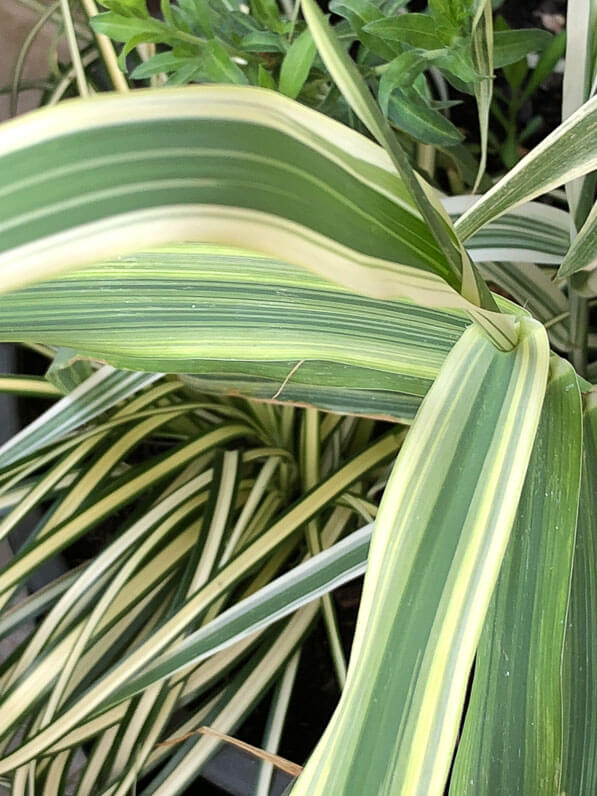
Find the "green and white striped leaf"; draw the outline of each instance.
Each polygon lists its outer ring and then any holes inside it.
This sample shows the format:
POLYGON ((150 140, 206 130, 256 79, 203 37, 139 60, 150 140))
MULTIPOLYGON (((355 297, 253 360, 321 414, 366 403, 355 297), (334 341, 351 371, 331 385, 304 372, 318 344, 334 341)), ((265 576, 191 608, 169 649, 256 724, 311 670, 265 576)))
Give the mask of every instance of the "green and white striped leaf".
POLYGON ((6 183, 0 192, 2 214, 0 218, 2 293, 54 275, 59 272, 139 249, 139 240, 145 247, 184 240, 230 245, 272 255, 310 269, 367 295, 410 298, 424 304, 469 307, 471 302, 459 295, 460 279, 456 279, 384 152, 366 138, 324 116, 278 94, 258 88, 205 86, 131 92, 127 95, 99 95, 90 100, 77 100, 34 112, 4 125, 0 138, 0 159, 6 183))
POLYGON ((314 0, 300 0, 304 15, 320 55, 337 86, 352 109, 379 142, 384 147, 444 256, 448 273, 443 277, 473 304, 480 307, 483 311, 473 311, 472 315, 499 348, 509 350, 517 343, 512 320, 495 314, 496 306, 489 291, 468 256, 437 196, 415 173, 405 153, 378 105, 373 99, 365 81, 353 61, 345 51, 333 30, 314 0))
MULTIPOLYGON (((243 578, 288 540, 310 519, 330 504, 352 484, 393 455, 402 442, 404 432, 392 429, 333 473, 277 519, 219 571, 218 576, 205 584, 174 613, 103 676, 94 682, 77 699, 71 700, 49 725, 29 738, 0 760, 0 770, 11 771, 39 757, 45 750, 107 703, 118 690, 124 687, 161 653, 166 652, 183 633, 193 628, 202 614, 225 595, 243 578)), ((98 517, 109 503, 114 509, 126 495, 151 487, 167 474, 195 459, 200 454, 248 433, 245 426, 224 424, 199 438, 175 449, 86 510, 60 526, 49 540, 50 546, 60 549, 60 539, 84 526, 91 516, 98 517)), ((60 649, 54 649, 36 659, 36 666, 23 674, 3 697, 3 712, 0 717, 0 736, 4 736, 18 720, 29 695, 48 686, 48 671, 54 671, 63 659, 60 649)), ((4 588, 17 578, 22 579, 34 563, 42 560, 48 549, 45 538, 38 549, 14 561, 9 575, 4 576, 4 588)))
POLYGON ((561 278, 567 277, 583 269, 587 269, 593 271, 597 266, 597 203, 595 203, 585 222, 573 242, 562 263, 557 275, 561 278))
POLYGON ((76 427, 88 422, 131 395, 156 381, 162 375, 158 373, 135 373, 119 371, 109 366, 104 366, 83 382, 70 393, 25 428, 8 440, 0 449, 0 467, 5 467, 65 437, 76 427))
POLYGON ((499 286, 529 311, 533 317, 542 322, 546 327, 553 345, 560 350, 565 351, 570 350, 571 346, 569 322, 570 310, 568 298, 556 282, 542 269, 528 262, 484 262, 480 264, 481 272, 488 283, 499 286))
MULTIPOLYGON (((237 678, 231 682, 224 698, 200 724, 207 723, 229 733, 239 726, 249 709, 258 702, 265 690, 275 679, 305 637, 317 614, 317 606, 313 603, 299 610, 284 629, 263 652, 242 669, 237 678)), ((167 796, 184 791, 185 786, 189 785, 221 743, 218 738, 207 736, 194 736, 180 746, 168 763, 150 783, 144 792, 153 796, 167 796)), ((184 734, 185 728, 181 727, 173 736, 184 734)), ((195 728, 196 724, 186 727, 186 731, 195 728)))
POLYGON ((499 353, 471 326, 451 352, 424 402, 395 464, 377 519, 346 685, 339 706, 294 789, 293 795, 374 793, 411 796, 443 792, 458 734, 469 674, 486 613, 509 538, 536 431, 545 390, 549 358, 546 334, 538 322, 521 320, 520 343, 511 353, 499 353))
POLYGON ((596 614, 597 594, 597 404, 595 393, 590 393, 585 400, 582 479, 569 611, 566 629, 566 646, 563 664, 563 707, 564 711, 563 766, 560 791, 567 794, 592 794, 597 788, 597 620, 596 614))
POLYGON ((146 667, 141 675, 129 681, 123 689, 115 693, 104 707, 108 708, 112 705, 129 698, 154 683, 164 679, 191 664, 197 664, 207 657, 251 635, 295 611, 300 607, 364 573, 366 567, 373 524, 368 524, 328 549, 313 556, 249 597, 223 612, 213 621, 191 634, 172 651, 164 654, 146 667))
POLYGON ((477 189, 486 169, 490 109, 493 91, 494 66, 493 59, 494 38, 493 27, 493 13, 491 0, 483 0, 476 4, 475 17, 473 21, 472 40, 472 56, 474 66, 477 72, 485 77, 475 82, 474 87, 480 131, 481 147, 481 153, 478 171, 473 188, 474 193, 477 189))
POLYGON ((472 690, 449 788, 455 796, 503 794, 582 793, 588 791, 563 788, 560 783, 565 728, 562 724, 561 666, 575 542, 582 453, 582 418, 580 393, 573 366, 553 356, 550 378, 537 435, 509 544, 477 652, 472 690))
POLYGON ((463 242, 485 225, 510 210, 548 191, 597 169, 597 95, 583 105, 548 136, 514 167, 456 222, 455 227, 463 242))
MULTIPOLYGON (((566 212, 554 207, 536 202, 529 202, 504 214, 499 218, 489 223, 467 240, 466 247, 472 259, 476 262, 494 261, 527 262, 538 264, 560 265, 570 245, 570 215, 566 212)), ((478 196, 464 195, 444 198, 442 203, 454 221, 478 201, 478 196)))
POLYGON ((43 340, 58 346, 67 344, 82 354, 122 368, 196 374, 186 382, 205 392, 224 391, 266 399, 314 405, 324 409, 383 416, 410 422, 447 354, 469 323, 463 312, 424 308, 405 301, 385 301, 358 296, 304 270, 261 257, 207 247, 188 245, 135 255, 77 271, 0 297, 0 340, 43 340))
MULTIPOLYGON (((594 36, 597 23, 597 2, 593 0, 568 0, 566 26, 566 54, 562 93, 562 118, 566 119, 597 92, 597 41, 594 36)), ((595 174, 590 177, 578 179, 566 185, 566 193, 574 222, 577 228, 583 224, 593 200, 595 185, 595 174)))

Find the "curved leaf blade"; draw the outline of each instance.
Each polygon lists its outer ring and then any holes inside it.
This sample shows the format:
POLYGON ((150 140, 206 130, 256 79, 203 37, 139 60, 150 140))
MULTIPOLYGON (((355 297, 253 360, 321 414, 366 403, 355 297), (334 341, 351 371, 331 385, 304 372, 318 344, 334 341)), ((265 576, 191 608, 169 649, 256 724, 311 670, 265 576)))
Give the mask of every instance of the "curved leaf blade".
POLYGON ((469 323, 463 313, 422 308, 407 302, 369 299, 332 284, 308 272, 265 258, 231 251, 189 245, 135 255, 77 271, 0 297, 0 340, 42 340, 55 345, 68 344, 82 354, 123 368, 195 375, 187 382, 206 392, 229 391, 270 400, 309 403, 324 408, 411 420, 448 352, 469 323))
POLYGON ((375 101, 355 64, 342 47, 334 32, 314 0, 301 0, 302 9, 320 55, 337 86, 353 110, 387 152, 444 256, 449 275, 444 277, 470 301, 490 313, 486 323, 485 312, 474 313, 473 317, 484 327, 497 346, 507 351, 515 345, 516 339, 510 320, 495 314, 496 306, 485 284, 468 257, 436 195, 414 172, 406 154, 375 101))
POLYGON ((590 213, 568 251, 561 265, 557 275, 560 278, 568 277, 582 269, 593 270, 597 267, 597 203, 595 203, 590 213))
POLYGON ((597 95, 583 105, 538 145, 510 171, 456 222, 455 227, 461 239, 465 240, 486 224, 508 211, 562 184, 589 173, 597 168, 597 95))

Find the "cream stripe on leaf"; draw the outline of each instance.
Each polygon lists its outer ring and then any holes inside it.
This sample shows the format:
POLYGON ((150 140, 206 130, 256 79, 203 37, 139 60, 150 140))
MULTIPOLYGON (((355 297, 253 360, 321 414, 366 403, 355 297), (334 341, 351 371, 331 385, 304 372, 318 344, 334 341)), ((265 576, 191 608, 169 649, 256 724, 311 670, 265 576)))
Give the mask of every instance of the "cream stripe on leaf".
POLYGON ((364 298, 298 268, 255 256, 244 256, 201 246, 184 246, 137 255, 77 271, 0 297, 0 340, 42 339, 57 346, 66 341, 81 354, 125 368, 196 374, 204 378, 194 381, 201 390, 227 389, 262 398, 313 403, 323 408, 411 419, 449 351, 468 323, 463 313, 418 307, 412 303, 364 298))
POLYGON ((462 240, 466 240, 479 229, 508 211, 563 184, 589 173, 597 168, 597 96, 594 96, 567 119, 528 154, 467 211, 456 222, 455 227, 462 240))
MULTIPOLYGON (((268 258, 216 247, 185 245, 132 255, 72 272, 0 297, 0 340, 44 340, 56 345, 68 345, 83 355, 106 361, 117 367, 194 374, 190 383, 207 392, 230 391, 265 399, 312 404, 320 408, 411 420, 445 357, 468 323, 463 311, 427 308, 399 299, 389 301, 361 296, 302 269, 268 258)), ((500 297, 495 297, 506 312, 523 311, 500 297)), ((434 287, 443 285, 435 276, 418 273, 434 280, 434 287)))
MULTIPOLYGON (((540 264, 560 264, 570 245, 570 213, 558 208, 537 202, 528 202, 491 221, 466 240, 466 247, 473 261, 480 262, 490 260, 528 262, 540 264)), ((476 195, 460 195, 442 198, 442 204, 454 221, 468 210, 480 199, 476 195)))
POLYGON ((124 399, 154 382, 160 377, 161 373, 134 373, 115 370, 111 367, 105 366, 93 374, 70 393, 55 404, 41 416, 8 440, 0 449, 0 467, 5 467, 22 458, 62 438, 79 425, 88 422, 124 399))
POLYGON ((422 795, 443 793, 458 733, 469 674, 483 622, 510 533, 534 439, 545 390, 549 355, 546 333, 538 322, 522 319, 519 346, 510 353, 499 353, 471 326, 453 349, 423 404, 397 460, 377 518, 346 687, 333 718, 293 790, 293 796, 336 796, 360 793, 422 795))
MULTIPOLYGON (((493 322, 488 327, 497 344, 508 349, 515 341, 513 320, 498 314, 496 305, 450 228, 450 221, 434 198, 430 219, 450 240, 442 252, 384 153, 365 139, 318 114, 264 90, 202 86, 76 101, 29 115, 6 126, 0 137, 0 163, 6 183, 0 190, 0 213, 2 293, 72 268, 139 249, 139 240, 147 247, 184 240, 233 245, 280 257, 368 295, 409 298, 426 305, 469 308, 481 304, 493 322), (445 251, 461 265, 448 264, 445 251)), ((431 193, 423 204, 431 208, 431 193)))
POLYGON ((52 399, 62 397, 61 393, 55 386, 47 381, 42 377, 26 375, 4 374, 0 374, 0 393, 13 394, 34 397, 40 397, 52 399))
POLYGON ((559 278, 567 277, 582 269, 586 269, 594 272, 597 267, 597 202, 596 202, 579 232, 568 251, 557 274, 559 278))
POLYGON ((470 313, 498 348, 509 351, 517 343, 515 329, 511 318, 501 316, 497 311, 497 306, 487 286, 471 261, 436 193, 416 175, 405 152, 378 105, 372 98, 369 87, 314 0, 301 0, 301 6, 310 31, 317 46, 319 53, 333 80, 351 108, 387 152, 444 256, 449 276, 442 274, 469 302, 483 309, 470 313))
MULTIPOLYGON (((182 204, 207 204, 249 209, 286 218, 369 255, 424 268, 442 270, 442 257, 403 189, 400 180, 381 169, 378 175, 384 190, 355 169, 355 155, 349 155, 345 164, 340 149, 331 159, 329 143, 322 149, 308 126, 316 114, 261 89, 238 90, 224 87, 189 88, 97 98, 88 103, 77 101, 27 116, 4 129, 4 147, 0 136, 0 156, 6 180, 1 193, 4 211, 0 220, 4 250, 91 222, 138 210, 182 204), (366 229, 365 241, 358 237, 366 229)), ((347 139, 341 126, 322 116, 319 122, 329 140, 347 139)), ((380 167, 365 163, 366 175, 380 167)), ((358 142, 356 150, 371 148, 358 142)))
POLYGON ((573 366, 554 356, 543 410, 513 530, 477 651, 472 689, 450 784, 450 792, 456 796, 490 796, 496 793, 513 794, 582 793, 587 791, 564 788, 561 784, 564 727, 563 722, 561 672, 575 542, 582 453, 582 417, 580 392, 573 366))
MULTIPOLYGON (((50 725, 0 760, 0 773, 13 770, 34 759, 110 699, 113 693, 125 685, 197 620, 197 616, 225 593, 303 525, 366 472, 394 455, 402 440, 403 432, 391 430, 352 459, 293 506, 219 571, 218 577, 206 584, 148 638, 87 690, 79 699, 72 701, 50 725)), ((246 433, 246 427, 230 425, 215 430, 176 451, 131 481, 126 491, 138 490, 154 483, 176 464, 181 466, 202 451, 246 433)), ((0 717, 0 735, 4 735, 22 710, 23 696, 28 690, 27 680, 23 678, 3 701, 3 711, 0 717)), ((47 677, 48 666, 42 658, 37 664, 34 675, 35 679, 47 677)), ((26 574, 27 568, 21 558, 19 578, 26 574)), ((119 489, 109 498, 112 506, 116 505, 119 489)), ((79 524, 86 519, 83 512, 71 522, 79 524)), ((99 514, 105 499, 95 504, 94 513, 99 514)), ((70 530, 68 521, 58 530, 64 534, 70 530)))

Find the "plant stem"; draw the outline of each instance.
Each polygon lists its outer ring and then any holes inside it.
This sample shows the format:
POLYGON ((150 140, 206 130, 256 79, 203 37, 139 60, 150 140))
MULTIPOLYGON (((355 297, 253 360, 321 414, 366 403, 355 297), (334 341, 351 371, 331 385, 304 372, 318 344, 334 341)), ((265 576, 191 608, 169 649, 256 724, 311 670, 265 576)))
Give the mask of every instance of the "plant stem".
MULTIPOLYGON (((127 82, 118 65, 117 57, 113 46, 110 39, 106 36, 102 34, 96 34, 97 45, 102 57, 114 89, 115 91, 126 92, 130 90, 127 82)), ((80 0, 89 20, 98 14, 98 10, 94 0, 80 0)))
POLYGON ((11 90, 10 109, 10 115, 15 116, 17 112, 19 85, 24 63, 35 38, 59 6, 59 0, 55 1, 41 15, 29 32, 20 50, 15 67, 11 90))
MULTIPOLYGON (((321 451, 320 418, 318 410, 306 407, 302 432, 303 439, 302 450, 303 487, 308 490, 316 486, 320 478, 320 455, 321 451)), ((346 680, 347 667, 339 631, 335 608, 330 594, 326 594, 321 597, 321 607, 332 659, 340 690, 344 688, 346 680)), ((306 526, 306 539, 310 555, 314 556, 321 552, 323 548, 321 542, 319 524, 316 519, 311 519, 306 526)))
POLYGON ((73 22, 68 0, 60 0, 61 11, 62 10, 65 33, 70 53, 71 59, 75 72, 78 90, 81 97, 89 97, 89 91, 82 62, 80 55, 73 22))
MULTIPOLYGON (((47 5, 37 0, 15 0, 13 1, 39 14, 43 14, 46 11, 47 5)), ((77 34, 89 42, 92 38, 88 29, 80 23, 75 21, 74 24, 77 34)), ((61 15, 55 10, 47 20, 57 27, 61 27, 62 23, 61 15)), ((58 8, 58 2, 55 7, 58 8)))

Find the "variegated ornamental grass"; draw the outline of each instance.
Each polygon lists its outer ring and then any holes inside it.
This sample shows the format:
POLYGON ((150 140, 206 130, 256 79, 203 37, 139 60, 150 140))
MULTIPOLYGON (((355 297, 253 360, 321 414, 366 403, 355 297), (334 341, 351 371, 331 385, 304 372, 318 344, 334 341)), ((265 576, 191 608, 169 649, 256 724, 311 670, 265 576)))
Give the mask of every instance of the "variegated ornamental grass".
MULTIPOLYGON (((0 536, 5 537, 37 506, 42 516, 30 538, 0 575, 1 636, 30 620, 33 630, 0 671, 0 776, 9 779, 14 794, 60 794, 76 750, 86 752, 75 786, 80 794, 179 793, 196 777, 220 741, 192 732, 205 723, 232 734, 255 703, 279 680, 264 744, 276 751, 303 640, 321 612, 342 694, 337 710, 291 792, 330 796, 463 793, 593 793, 597 767, 594 744, 595 686, 595 404, 586 353, 597 346, 588 331, 586 298, 593 279, 595 211, 585 207, 597 156, 595 80, 566 105, 565 122, 481 198, 441 199, 416 173, 356 69, 312 0, 302 6, 321 58, 344 96, 378 143, 271 91, 246 87, 206 86, 99 96, 26 115, 0 129, 0 291, 0 339, 37 345, 55 360, 47 380, 3 376, 1 389, 57 399, 52 407, 0 449, 0 536), (42 564, 121 510, 117 532, 98 555, 13 607, 9 601, 42 564), (348 668, 329 591, 368 569, 348 668), (531 200, 572 179, 571 215, 531 200), (572 280, 564 288, 542 269, 556 266, 572 280), (490 292, 486 280, 507 290, 519 305, 490 292), (550 342, 584 373, 550 352, 550 342), (157 745, 190 734, 183 744, 157 745)), ((475 32, 478 61, 490 69, 488 3, 478 3, 475 32)), ((272 771, 263 765, 254 792, 267 795, 272 771)), ((487 111, 488 86, 476 86, 481 120, 487 111)), ((594 11, 577 1, 587 27, 594 11)))

